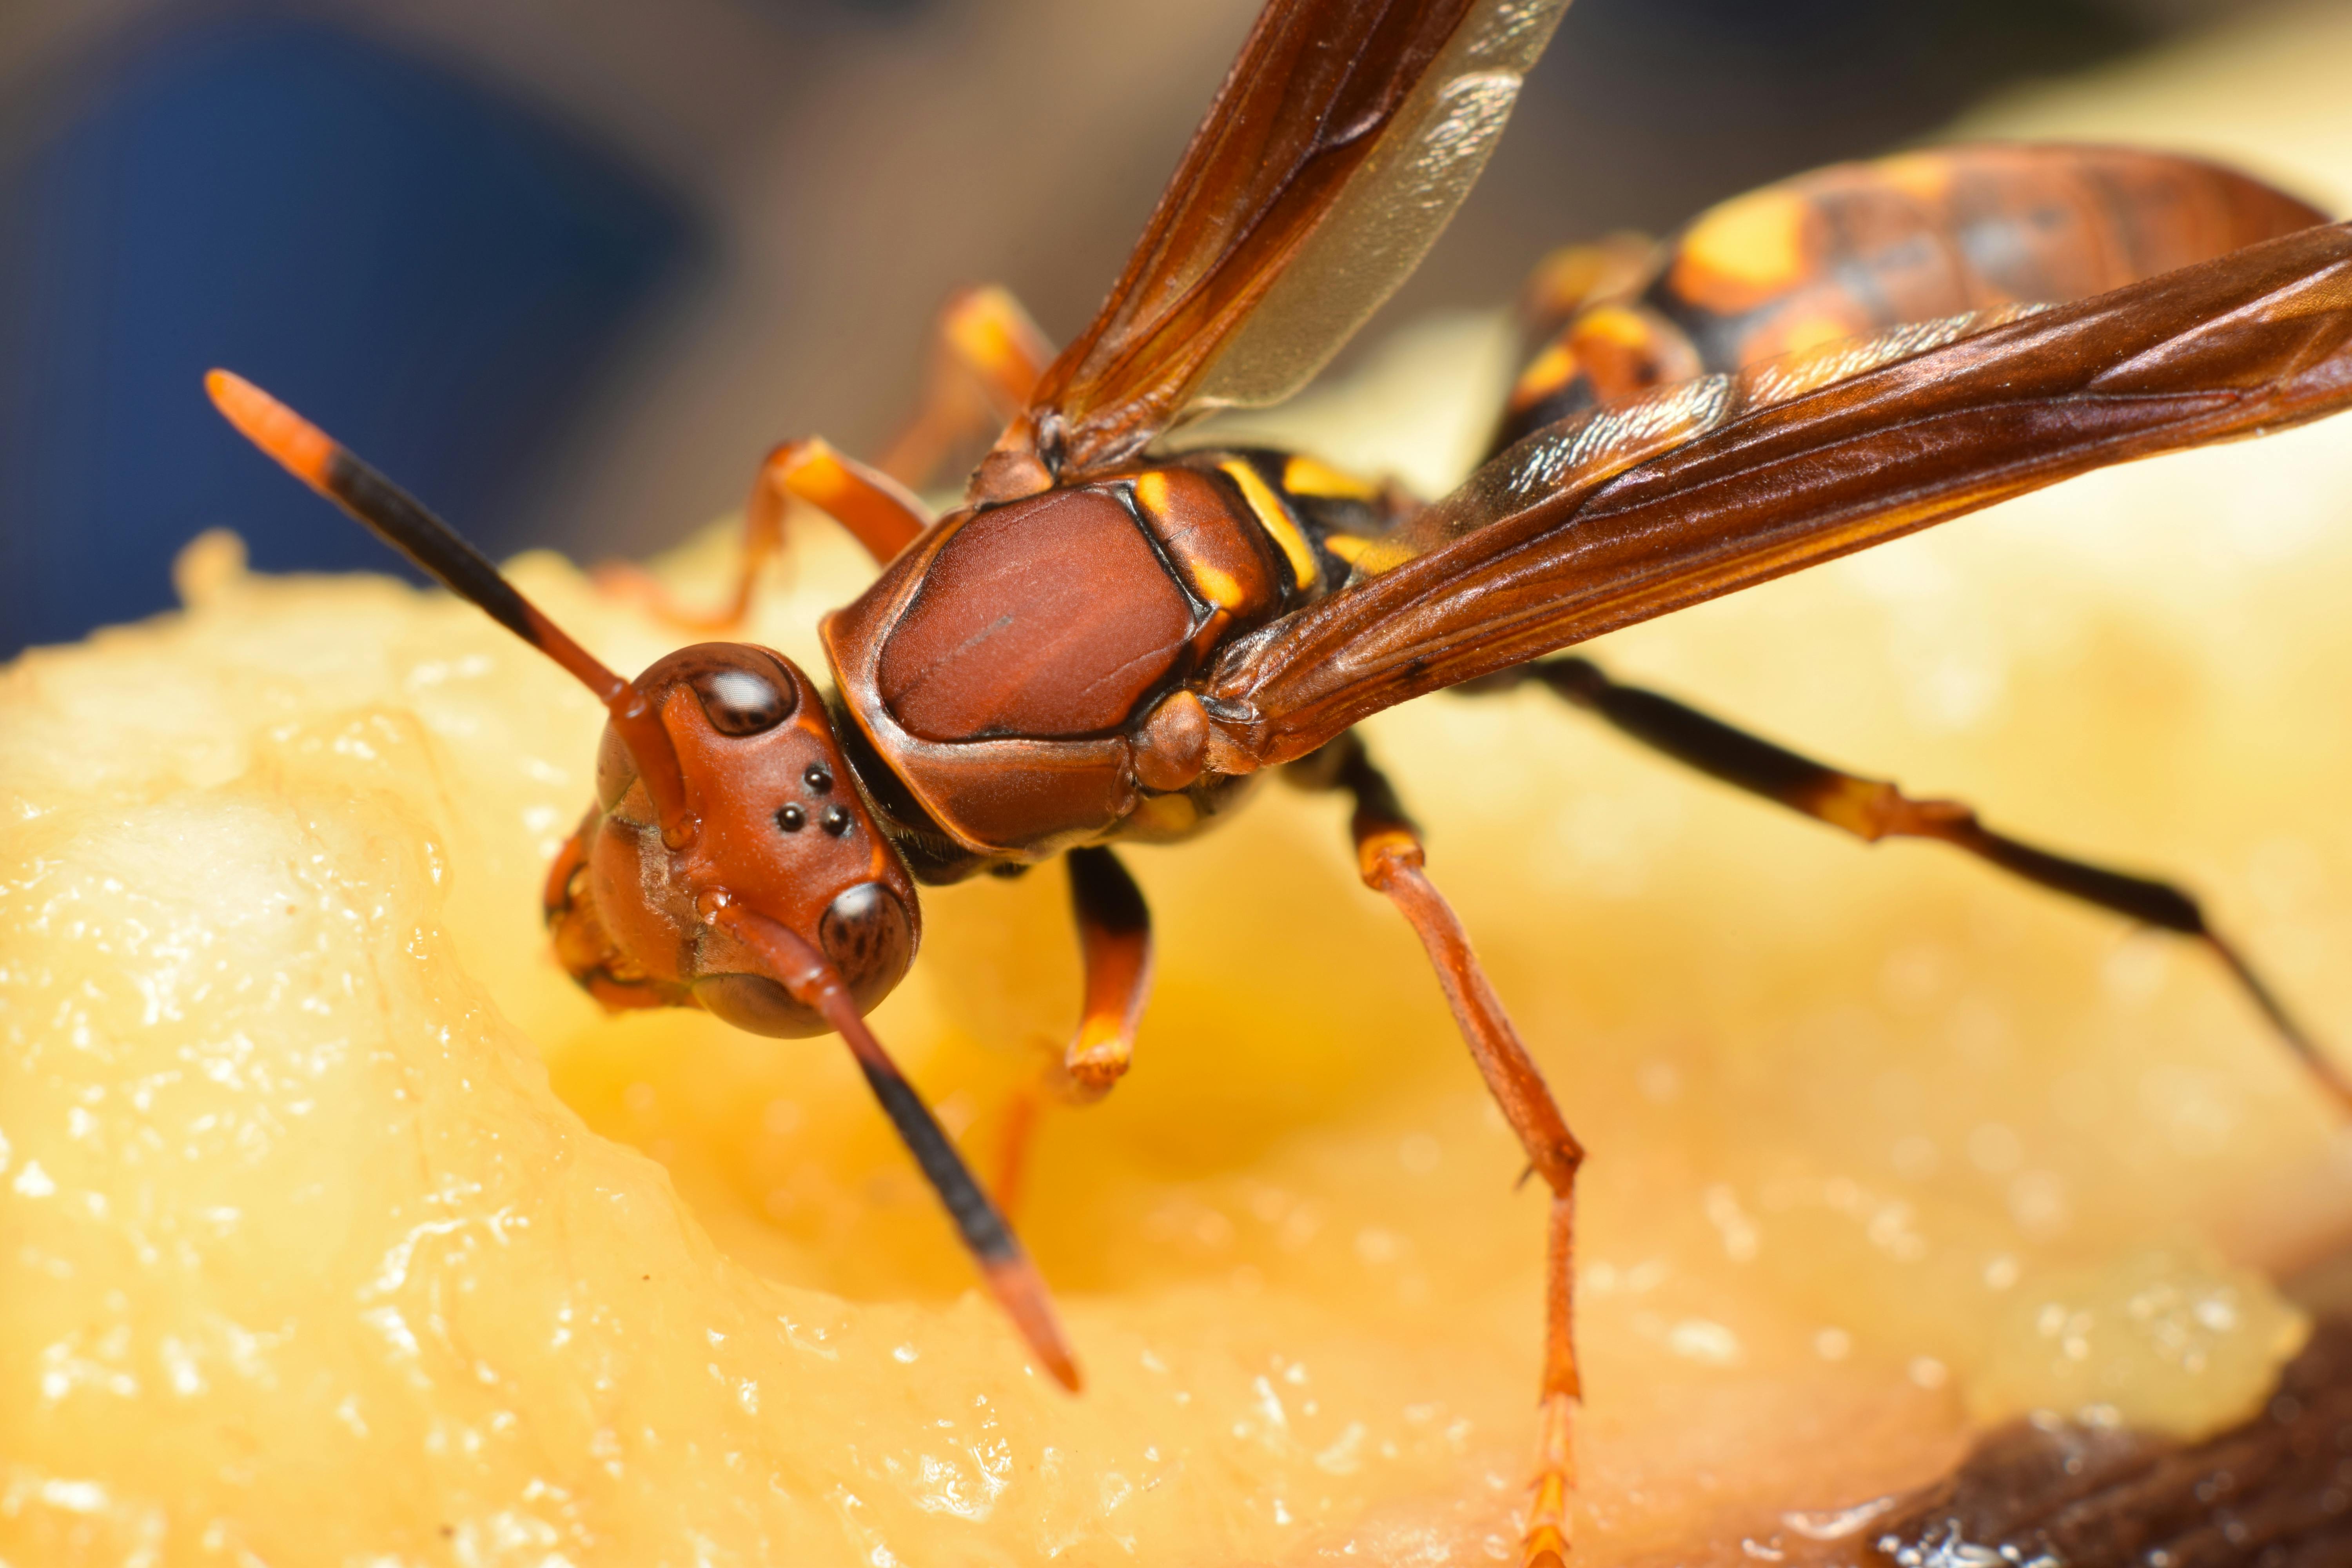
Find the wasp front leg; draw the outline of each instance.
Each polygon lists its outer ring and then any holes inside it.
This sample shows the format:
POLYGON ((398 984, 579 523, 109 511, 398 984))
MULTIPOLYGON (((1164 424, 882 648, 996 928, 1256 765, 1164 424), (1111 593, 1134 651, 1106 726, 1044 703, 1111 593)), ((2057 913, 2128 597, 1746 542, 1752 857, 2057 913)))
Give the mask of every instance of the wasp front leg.
POLYGON ((786 510, 795 499, 832 516, 880 563, 887 563, 932 521, 914 491, 929 482, 941 461, 963 440, 988 434, 1024 407, 1053 350, 1016 300, 1000 287, 962 289, 943 307, 935 327, 936 344, 920 406, 877 466, 868 467, 815 438, 780 444, 764 460, 745 507, 742 552, 730 605, 717 613, 696 613, 677 605, 664 587, 640 568, 622 563, 599 568, 598 581, 609 590, 635 598, 674 625, 691 631, 724 632, 740 626, 748 615, 761 573, 782 549, 786 510))
POLYGON ((1286 769, 1286 776, 1303 788, 1346 790, 1355 802, 1350 826, 1362 880, 1391 901, 1419 936, 1472 1058, 1537 1173, 1550 1190, 1548 1234, 1545 1355, 1540 1385, 1540 1430, 1522 1545, 1525 1568, 1565 1568, 1570 1551, 1566 1506, 1575 1488, 1574 1415, 1581 1397, 1573 1332, 1575 1180, 1585 1153, 1487 980, 1457 917, 1427 877, 1420 835, 1360 738, 1350 731, 1286 769))
POLYGON ((2175 884, 2115 870, 2028 844, 1984 826, 1974 809, 1959 802, 1913 799, 1890 783, 1844 772, 1779 746, 1659 693, 1615 681, 1588 658, 1570 656, 1531 662, 1455 688, 1467 694, 1491 693, 1534 682, 1594 713, 1642 744, 1757 796, 1780 804, 1872 843, 1886 837, 1917 837, 1940 842, 2049 890, 2198 942, 2212 952, 2314 1078, 2342 1106, 2352 1110, 2352 1083, 2318 1048, 2237 948, 2214 929, 2196 899, 2175 884))
POLYGON ((832 516, 880 563, 887 561, 930 523, 929 510, 912 492, 886 474, 842 454, 819 437, 780 444, 763 462, 744 509, 743 543, 733 592, 725 609, 703 614, 677 606, 665 585, 633 563, 610 563, 597 569, 596 581, 609 592, 635 599, 664 619, 689 632, 726 632, 740 626, 748 616, 761 574, 782 546, 785 511, 794 498, 832 516))

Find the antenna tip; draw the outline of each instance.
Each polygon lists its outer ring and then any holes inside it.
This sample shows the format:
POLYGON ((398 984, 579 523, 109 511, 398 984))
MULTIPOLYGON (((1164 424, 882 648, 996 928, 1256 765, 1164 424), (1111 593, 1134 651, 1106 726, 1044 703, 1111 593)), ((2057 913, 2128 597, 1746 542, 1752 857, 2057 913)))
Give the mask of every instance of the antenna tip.
POLYGON ((253 384, 227 371, 214 368, 205 376, 206 392, 225 417, 260 449, 313 488, 330 495, 331 470, 340 447, 321 431, 253 384))
POLYGON ((989 1260, 983 1264, 983 1277, 989 1288, 1039 1361, 1062 1387, 1073 1394, 1080 1392, 1083 1381, 1073 1352, 1057 1320, 1042 1278, 1025 1254, 1016 1253, 1010 1257, 989 1260))

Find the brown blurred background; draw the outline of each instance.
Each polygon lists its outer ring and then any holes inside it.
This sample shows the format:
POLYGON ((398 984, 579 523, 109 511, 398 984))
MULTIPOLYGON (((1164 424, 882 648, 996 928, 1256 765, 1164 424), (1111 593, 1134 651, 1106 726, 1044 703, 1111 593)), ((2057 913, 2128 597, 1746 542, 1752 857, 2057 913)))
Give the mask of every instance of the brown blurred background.
MULTIPOLYGON (((200 372, 225 363, 271 386, 438 506, 495 553, 546 542, 583 554, 653 550, 738 503, 760 453, 782 436, 814 432, 870 452, 912 396, 931 308, 959 282, 1007 281, 1056 336, 1074 331, 1098 300, 1255 9, 1255 0, 337 0, 262 5, 185 0, 7 0, 0 5, 0 655, 167 606, 171 553, 205 526, 237 527, 264 569, 386 568, 389 557, 236 443, 202 403, 200 372)), ((1545 247, 1622 226, 1662 230, 1711 200, 1794 170, 1917 137, 2000 86, 2080 67, 2249 9, 2259 0, 1576 0, 1480 190, 1389 315, 1505 300, 1545 247)))

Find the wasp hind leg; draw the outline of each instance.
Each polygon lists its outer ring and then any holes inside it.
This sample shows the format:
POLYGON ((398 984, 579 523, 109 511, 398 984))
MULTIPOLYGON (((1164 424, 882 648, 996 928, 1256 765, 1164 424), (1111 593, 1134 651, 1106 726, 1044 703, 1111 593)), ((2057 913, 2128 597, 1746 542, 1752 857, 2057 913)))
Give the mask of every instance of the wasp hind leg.
POLYGON ((1060 1057, 1049 1066, 1040 1084, 1015 1098, 1008 1110, 993 1193, 1003 1209, 1016 1208, 1044 1099, 1073 1105, 1091 1104, 1108 1093, 1130 1066, 1134 1040, 1150 989, 1153 954, 1149 909, 1139 888, 1111 849, 1094 847, 1072 850, 1063 858, 1068 871, 1073 913, 1080 936, 1084 979, 1082 1014, 1078 1027, 1060 1057))
POLYGON ((1345 790, 1355 801, 1350 827, 1363 881, 1393 902, 1421 940, 1462 1035, 1493 1097, 1551 1195, 1548 1223, 1545 1353, 1540 1389, 1540 1430, 1522 1545, 1525 1568, 1564 1568, 1570 1555, 1567 1506, 1575 1486, 1574 1416, 1581 1397, 1573 1336, 1575 1178, 1585 1154, 1487 981, 1458 919, 1426 875, 1420 835, 1360 738, 1350 731, 1288 767, 1286 776, 1303 788, 1345 790))
POLYGON ((1507 690, 1533 681, 1600 717, 1633 740, 1731 785, 1843 829, 1868 843, 1894 836, 1937 840, 2045 889, 2198 942, 2211 952, 2321 1087, 2347 1110, 2352 1110, 2352 1080, 2329 1061, 2237 948, 2213 929, 2195 898, 2171 882, 2126 874, 2035 847, 1985 827, 1973 809, 1958 802, 1912 799, 1890 783, 1848 773, 1780 747, 1654 691, 1616 682, 1589 659, 1570 656, 1532 662, 1454 689, 1472 695, 1507 690))

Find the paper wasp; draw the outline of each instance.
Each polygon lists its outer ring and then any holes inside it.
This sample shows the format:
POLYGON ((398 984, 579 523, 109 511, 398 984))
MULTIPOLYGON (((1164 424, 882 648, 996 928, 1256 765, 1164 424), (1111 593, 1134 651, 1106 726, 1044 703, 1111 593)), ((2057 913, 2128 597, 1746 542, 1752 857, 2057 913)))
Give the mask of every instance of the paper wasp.
POLYGON ((883 565, 873 585, 822 625, 831 688, 765 648, 702 642, 626 680, 593 659, 425 509, 265 393, 215 372, 214 399, 265 450, 588 685, 608 707, 593 807, 551 871, 545 908, 564 965, 607 1006, 698 1005, 762 1035, 841 1033, 1040 1363, 1075 1389, 1078 1372, 1035 1270, 949 1141, 861 1020, 908 969, 920 939, 917 886, 1066 858, 1087 970, 1084 1017, 1056 1080, 1076 1100, 1105 1092, 1125 1070, 1151 973, 1149 913, 1111 845, 1181 840, 1231 809, 1265 772, 1350 796, 1360 873, 1416 930, 1477 1065, 1552 1197, 1538 1462, 1524 1540, 1528 1563, 1564 1561, 1578 1375, 1571 1332, 1574 1176, 1584 1155, 1425 868, 1417 830, 1352 724, 1384 707, 1446 687, 1480 693, 1534 679, 1669 756, 1857 835, 1936 837, 2042 886, 2206 942, 2339 1100, 2352 1093, 2185 893, 2004 837, 1958 804, 1921 801, 1783 750, 1559 651, 1603 632, 1895 537, 2106 463, 2284 427, 2352 405, 2352 228, 2244 177, 2182 158, 2074 147, 1958 148, 1828 171, 1719 206, 1655 251, 1616 245, 1562 254, 1538 279, 1539 339, 1491 458, 1452 494, 1427 503, 1295 453, 1164 444, 1202 411, 1281 400, 1304 384, 1416 264, 1475 178, 1566 0, 1270 0, 1097 319, 1056 355, 1001 293, 968 294, 942 318, 950 367, 891 465, 915 479, 977 411, 1004 421, 959 508, 934 521, 901 481, 810 439, 777 447, 751 492, 737 619, 793 500, 829 512, 883 565))

